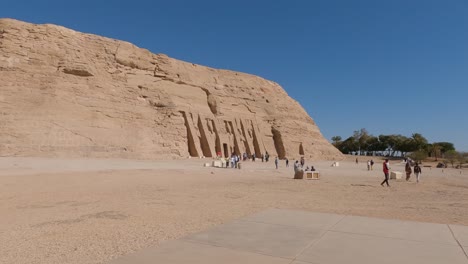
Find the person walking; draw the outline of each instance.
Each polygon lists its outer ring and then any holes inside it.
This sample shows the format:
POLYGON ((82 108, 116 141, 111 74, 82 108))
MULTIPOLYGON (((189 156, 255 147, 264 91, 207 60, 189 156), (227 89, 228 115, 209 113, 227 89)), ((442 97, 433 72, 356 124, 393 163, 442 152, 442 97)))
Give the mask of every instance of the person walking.
POLYGON ((411 164, 410 166, 410 162, 408 159, 405 166, 406 177, 406 181, 409 181, 412 171, 411 164))
POLYGON ((289 167, 289 161, 287 157, 286 160, 286 167, 289 167))
POLYGON ((374 161, 371 159, 370 164, 371 170, 373 170, 374 161))
POLYGON ((279 161, 278 157, 275 157, 275 163, 276 169, 278 169, 278 165, 279 161))
POLYGON ((414 172, 416 177, 417 183, 419 183, 420 175, 421 173, 422 175, 422 171, 421 168, 418 164, 417 161, 414 167, 414 172))
POLYGON ((368 172, 370 170, 371 164, 370 159, 369 161, 368 159, 367 164, 368 172))
POLYGON ((382 187, 385 182, 389 188, 390 186, 388 181, 389 179, 389 169, 390 169, 389 165, 389 161, 390 160, 386 159, 385 160, 383 163, 383 172, 385 176, 385 178, 383 182, 381 184, 382 187))

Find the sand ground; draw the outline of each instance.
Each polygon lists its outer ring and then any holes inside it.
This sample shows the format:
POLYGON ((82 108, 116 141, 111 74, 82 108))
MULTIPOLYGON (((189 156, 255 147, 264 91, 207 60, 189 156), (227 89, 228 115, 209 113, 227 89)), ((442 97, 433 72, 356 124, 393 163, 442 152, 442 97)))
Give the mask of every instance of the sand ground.
MULTIPOLYGON (((242 170, 206 168, 202 167, 205 160, 195 159, 180 161, 77 160, 26 158, 0 158, 0 263, 81 263, 105 263, 114 258, 123 255, 223 223, 269 208, 299 209, 312 211, 430 222, 468 225, 468 170, 423 168, 422 182, 418 184, 413 181, 391 181, 392 188, 386 188, 379 185, 383 178, 380 161, 376 163, 373 171, 368 171, 365 163, 366 157, 362 157, 358 166, 353 162, 354 158, 339 162, 341 167, 330 167, 331 161, 318 161, 311 163, 321 172, 322 178, 316 181, 306 180, 292 180, 292 167, 286 169, 283 161, 279 170, 274 169, 274 163, 244 162, 242 170)), ((392 161, 392 170, 403 171, 403 164, 398 161, 392 161)))

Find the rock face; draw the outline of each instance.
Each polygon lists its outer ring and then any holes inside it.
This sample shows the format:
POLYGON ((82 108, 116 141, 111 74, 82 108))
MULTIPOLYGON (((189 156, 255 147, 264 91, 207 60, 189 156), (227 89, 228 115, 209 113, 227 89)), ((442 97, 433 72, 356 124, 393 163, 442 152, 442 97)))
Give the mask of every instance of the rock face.
POLYGON ((294 158, 303 155, 310 158, 331 159, 341 158, 341 153, 325 140, 314 122, 297 102, 289 97, 278 84, 252 75, 225 70, 219 70, 177 60, 136 47, 130 43, 78 32, 55 25, 36 25, 9 19, 0 19, 0 156, 104 157, 146 159, 176 158, 224 155, 234 152, 260 155, 267 152, 272 156, 294 158))

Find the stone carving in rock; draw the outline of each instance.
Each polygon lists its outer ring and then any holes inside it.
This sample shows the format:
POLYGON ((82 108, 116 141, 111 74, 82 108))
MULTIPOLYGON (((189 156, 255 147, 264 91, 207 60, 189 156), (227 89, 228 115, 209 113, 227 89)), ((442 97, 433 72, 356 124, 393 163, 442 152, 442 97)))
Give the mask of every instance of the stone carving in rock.
POLYGON ((314 122, 300 105, 288 95, 278 84, 253 75, 226 70, 219 70, 177 60, 139 48, 130 43, 78 32, 55 25, 36 25, 9 19, 0 19, 0 156, 109 157, 147 159, 198 157, 215 157, 219 152, 223 157, 234 153, 260 156, 267 152, 272 156, 287 157, 292 160, 302 155, 309 158, 338 160, 342 154, 325 140, 314 122))

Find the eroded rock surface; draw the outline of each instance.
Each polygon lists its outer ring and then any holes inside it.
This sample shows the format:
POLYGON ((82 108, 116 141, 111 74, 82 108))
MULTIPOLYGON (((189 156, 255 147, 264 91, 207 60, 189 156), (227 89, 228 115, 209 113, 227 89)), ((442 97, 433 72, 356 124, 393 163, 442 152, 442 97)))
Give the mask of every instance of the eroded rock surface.
POLYGON ((341 157, 340 153, 324 139, 315 123, 298 103, 294 100, 276 83, 248 74, 225 70, 219 70, 177 60, 139 48, 130 43, 78 32, 56 25, 36 25, 9 19, 0 19, 0 156, 114 157, 119 158, 151 159, 172 158, 226 155, 234 152, 260 155, 267 152, 272 156, 296 158, 300 155, 320 159, 336 159, 341 157))

